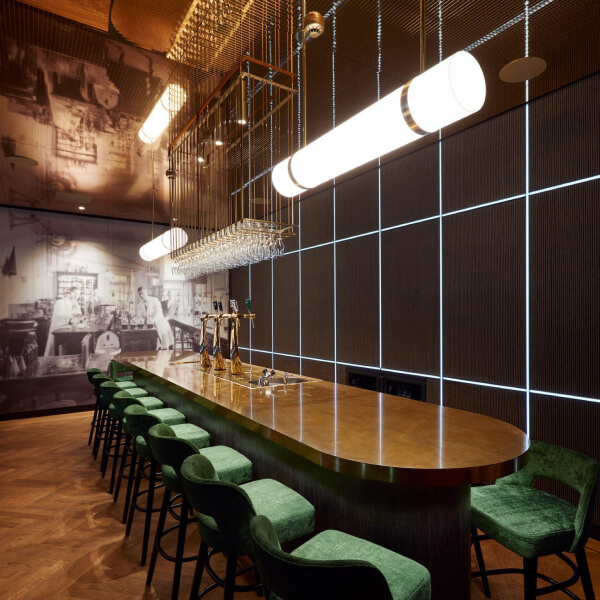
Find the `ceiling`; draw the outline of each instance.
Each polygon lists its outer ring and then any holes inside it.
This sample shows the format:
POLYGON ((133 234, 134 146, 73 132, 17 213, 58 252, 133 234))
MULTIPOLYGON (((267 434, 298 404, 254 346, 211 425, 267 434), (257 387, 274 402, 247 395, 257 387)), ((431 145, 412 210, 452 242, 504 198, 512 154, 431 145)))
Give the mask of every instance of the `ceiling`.
MULTIPOLYGON (((152 216, 152 187, 155 191, 156 216, 158 221, 168 222, 167 149, 165 139, 155 146, 153 183, 151 149, 137 140, 137 132, 178 64, 166 57, 188 17, 192 0, 3 0, 0 11, 0 203, 77 213, 80 197, 89 197, 86 213, 125 219, 150 220, 152 216), (12 166, 2 156, 21 154, 39 161, 38 167, 12 166)), ((309 141, 331 128, 335 81, 335 119, 338 124, 377 99, 377 85, 383 95, 419 73, 419 8, 417 0, 309 0, 307 9, 320 11, 326 16, 326 33, 308 44, 309 141), (335 80, 332 72, 335 33, 335 80)), ((442 17, 442 56, 467 48, 481 63, 487 82, 487 101, 481 112, 443 131, 447 135, 520 105, 525 101, 525 85, 503 83, 497 75, 504 64, 525 54, 526 32, 523 0, 426 0, 427 65, 433 65, 440 57, 440 5, 442 17)), ((530 100, 600 70, 600 2, 595 0, 530 0, 528 24, 529 54, 546 59, 548 69, 529 84, 530 100)), ((241 6, 251 6, 258 15, 277 5, 277 0, 240 0, 224 4, 232 6, 230 34, 241 6)), ((211 66, 212 80, 221 76, 227 61, 211 66)), ((264 34, 244 25, 248 43, 264 34)), ((188 72, 200 82, 203 64, 197 64, 188 72)), ((230 55, 243 51, 237 45, 230 55)), ((399 153, 415 150, 414 144, 399 153)), ((431 143, 426 137, 416 144, 431 143)))

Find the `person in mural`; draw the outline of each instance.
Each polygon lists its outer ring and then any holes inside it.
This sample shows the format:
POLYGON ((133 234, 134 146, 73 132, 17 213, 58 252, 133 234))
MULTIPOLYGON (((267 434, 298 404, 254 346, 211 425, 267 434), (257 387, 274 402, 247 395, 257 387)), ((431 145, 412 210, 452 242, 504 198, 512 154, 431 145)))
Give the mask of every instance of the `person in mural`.
POLYGON ((77 300, 81 292, 78 287, 71 287, 68 293, 65 297, 57 299, 54 306, 49 330, 49 334, 44 356, 54 356, 56 351, 53 332, 58 329, 79 321, 82 316, 81 310, 77 300))
POLYGON ((167 319, 172 318, 178 316, 179 303, 174 299, 172 297, 172 292, 167 290, 166 299, 162 304, 163 306, 163 313, 167 319))
POLYGON ((139 287, 137 291, 141 300, 137 306, 137 315, 149 321, 153 321, 159 337, 160 345, 160 349, 173 349, 174 340, 171 328, 167 320, 163 314, 161 303, 159 299, 153 296, 148 295, 146 287, 139 287))

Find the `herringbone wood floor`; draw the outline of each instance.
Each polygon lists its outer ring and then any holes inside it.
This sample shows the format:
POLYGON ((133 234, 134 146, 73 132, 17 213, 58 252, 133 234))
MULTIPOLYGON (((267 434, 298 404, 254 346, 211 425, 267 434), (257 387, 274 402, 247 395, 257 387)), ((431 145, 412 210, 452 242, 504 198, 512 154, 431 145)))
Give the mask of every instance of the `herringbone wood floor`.
MULTIPOLYGON (((100 479, 97 463, 91 459, 87 441, 91 412, 0 422, 0 598, 7 600, 71 599, 170 599, 172 564, 159 557, 152 588, 145 588, 146 567, 139 567, 140 544, 143 528, 140 514, 136 518, 130 538, 124 538, 124 526, 120 524, 122 498, 116 506, 107 492, 109 481, 100 479)), ((517 576, 500 576, 491 582, 494 600, 522 599, 521 579, 517 576)), ((519 565, 519 560, 493 542, 484 542, 483 550, 489 567, 519 565)), ((591 540, 588 546, 588 557, 596 590, 600 590, 600 543, 591 540)), ((562 563, 553 557, 541 560, 541 570, 557 579, 563 574, 562 563)), ((188 598, 194 563, 186 563, 183 570, 180 598, 188 598)), ((186 547, 188 554, 196 551, 199 541, 195 527, 190 527, 186 547)), ((475 580, 472 585, 472 598, 483 599, 480 583, 475 580)), ((253 593, 237 594, 235 600, 248 600, 257 596, 253 593)), ((207 596, 208 600, 222 597, 222 590, 215 590, 207 596)), ((224 573, 224 560, 214 560, 217 570, 224 573)), ((575 586, 575 593, 582 594, 581 587, 575 586)))

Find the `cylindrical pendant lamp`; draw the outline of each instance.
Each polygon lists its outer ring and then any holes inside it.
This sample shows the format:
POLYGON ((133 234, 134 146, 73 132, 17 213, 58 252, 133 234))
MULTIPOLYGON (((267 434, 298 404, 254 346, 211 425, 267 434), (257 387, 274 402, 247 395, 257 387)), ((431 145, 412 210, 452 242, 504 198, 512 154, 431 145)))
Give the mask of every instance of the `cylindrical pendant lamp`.
POLYGON ((141 128, 138 135, 141 140, 145 143, 150 143, 159 138, 171 119, 181 108, 186 100, 186 92, 182 87, 176 84, 169 84, 141 128))
POLYGON ((150 241, 140 248, 139 253, 141 258, 146 261, 151 261, 168 254, 173 250, 177 250, 186 244, 188 237, 186 232, 180 228, 174 228, 166 232, 150 241))
POLYGON ((292 197, 405 145, 420 137, 477 112, 484 104, 486 92, 485 79, 481 68, 475 57, 464 51, 460 51, 428 70, 311 143, 277 165, 273 170, 273 185, 282 196, 292 197))

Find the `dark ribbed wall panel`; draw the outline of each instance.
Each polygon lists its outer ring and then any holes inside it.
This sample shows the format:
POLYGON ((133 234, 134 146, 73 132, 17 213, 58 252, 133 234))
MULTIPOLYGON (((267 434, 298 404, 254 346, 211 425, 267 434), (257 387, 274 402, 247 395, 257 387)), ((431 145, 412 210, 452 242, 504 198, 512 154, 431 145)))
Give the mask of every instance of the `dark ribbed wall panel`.
MULTIPOLYGON (((246 312, 245 299, 250 298, 249 289, 249 271, 248 267, 240 267, 229 272, 230 298, 237 300, 240 312, 246 312)), ((251 325, 247 323, 241 322, 239 330, 239 345, 245 347, 249 347, 250 343, 250 337, 249 330, 251 325)))
POLYGON ((278 324, 273 330, 273 351, 288 354, 299 354, 299 322, 300 318, 299 305, 299 267, 297 254, 288 254, 273 261, 273 321, 278 324))
POLYGON ((329 242, 333 239, 333 224, 334 220, 333 203, 333 188, 330 187, 313 195, 301 198, 301 227, 302 247, 305 248, 324 243, 329 242))
POLYGON ((310 360, 302 358, 302 371, 304 375, 332 382, 335 380, 335 365, 332 363, 328 363, 310 360))
POLYGON ((252 347, 264 351, 271 351, 272 341, 271 337, 272 327, 272 288, 271 261, 266 261, 251 266, 251 290, 252 312, 256 314, 255 321, 255 327, 252 331, 252 347))
POLYGON ((531 346, 532 354, 531 387, 538 390, 596 398, 600 398, 600 378, 597 373, 600 362, 600 227, 600 181, 597 180, 533 196, 531 202, 531 346))
POLYGON ((336 226, 336 238, 340 239, 376 230, 379 226, 379 210, 378 206, 379 186, 377 170, 371 170, 336 185, 336 212, 335 216, 336 226))
POLYGON ((273 368, 278 371, 286 372, 291 373, 299 373, 300 369, 300 360, 296 358, 274 354, 273 359, 273 368))
POLYGON ((377 365, 379 361, 379 328, 378 307, 379 303, 378 282, 378 236, 372 235, 337 244, 337 361, 370 365, 377 365))
POLYGON ((439 405, 440 403, 440 381, 435 379, 426 379, 426 402, 439 405))
POLYGON ((270 353, 263 352, 252 350, 252 364, 256 366, 267 368, 271 369, 273 361, 272 354, 270 353))
POLYGON ((384 368, 431 374, 439 374, 439 222, 435 220, 408 227, 403 227, 382 233, 382 254, 386 259, 382 266, 382 347, 384 368))
POLYGON ((525 386, 525 270, 524 201, 520 199, 479 210, 470 211, 445 218, 443 222, 443 272, 444 375, 455 378, 521 387, 525 386))
POLYGON ((525 193, 525 113, 523 108, 518 108, 443 140, 442 145, 442 206, 445 213, 525 193))
POLYGON ((477 413, 503 420, 524 430, 526 425, 526 393, 485 387, 448 381, 444 381, 444 406, 450 407, 477 413))
POLYGON ((329 360, 334 360, 334 245, 329 245, 302 252, 302 263, 301 267, 302 279, 302 355, 329 360))
MULTIPOLYGON (((575 400, 532 394, 530 402, 531 420, 531 438, 537 440, 568 448, 599 460, 600 456, 600 403, 575 400)), ((554 483, 545 483, 543 487, 551 493, 555 493, 572 502, 577 503, 579 494, 564 486, 554 483)), ((594 522, 596 525, 600 524, 600 496, 596 503, 594 522)))
POLYGON ((533 102, 530 108, 530 184, 532 190, 541 189, 600 174, 600 77, 595 75, 573 85, 566 87, 533 102))
POLYGON ((425 148, 416 151, 381 167, 381 220, 383 228, 414 221, 439 214, 439 144, 433 144, 425 148))

